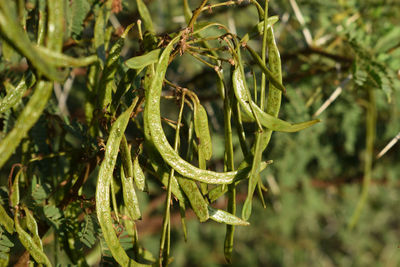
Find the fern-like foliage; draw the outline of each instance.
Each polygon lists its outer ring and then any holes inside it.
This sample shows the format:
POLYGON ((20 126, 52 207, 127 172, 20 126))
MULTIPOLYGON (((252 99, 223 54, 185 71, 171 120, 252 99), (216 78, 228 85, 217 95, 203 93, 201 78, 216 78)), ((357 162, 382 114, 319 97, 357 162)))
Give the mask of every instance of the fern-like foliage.
POLYGON ((33 175, 33 177, 31 185, 31 195, 34 201, 38 204, 43 203, 43 201, 47 198, 48 194, 47 192, 47 188, 38 182, 38 177, 35 175, 33 175))
POLYGON ((68 36, 70 36, 74 39, 80 39, 81 37, 82 32, 84 28, 83 23, 86 16, 90 10, 90 5, 88 1, 86 0, 74 0, 70 1, 70 7, 68 10, 68 16, 67 14, 68 22, 68 33, 67 31, 68 36))
POLYGON ((78 232, 79 242, 77 242, 77 247, 79 248, 83 247, 83 245, 89 248, 92 248, 96 242, 99 234, 100 230, 97 219, 93 214, 91 214, 85 216, 83 221, 80 224, 79 230, 78 232))
POLYGON ((10 240, 6 233, 6 232, 0 225, 0 260, 7 261, 8 261, 9 257, 9 253, 11 249, 14 245, 10 240))
POLYGON ((384 91, 389 101, 391 100, 391 95, 395 89, 394 80, 394 75, 393 71, 375 57, 374 53, 365 48, 355 39, 350 39, 349 43, 355 54, 355 59, 353 71, 353 75, 355 83, 359 86, 365 86, 368 81, 369 85, 377 88, 384 91))
POLYGON ((62 211, 58 208, 52 205, 47 205, 49 206, 44 206, 43 210, 47 220, 55 229, 59 229, 62 224, 64 219, 62 211))

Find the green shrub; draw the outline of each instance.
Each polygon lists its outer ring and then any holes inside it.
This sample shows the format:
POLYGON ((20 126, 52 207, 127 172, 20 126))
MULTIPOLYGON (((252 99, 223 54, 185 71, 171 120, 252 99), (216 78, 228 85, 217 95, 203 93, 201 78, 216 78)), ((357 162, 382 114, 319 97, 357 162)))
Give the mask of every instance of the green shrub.
POLYGON ((12 1, 0 0, 0 23, 1 45, 0 77, 2 81, 0 105, 0 163, 1 171, 0 257, 2 265, 27 262, 30 258, 39 264, 50 265, 173 265, 207 266, 228 263, 240 266, 300 265, 335 266, 395 265, 400 259, 394 253, 399 220, 393 217, 397 209, 399 167, 394 163, 400 158, 392 150, 379 160, 375 156, 398 131, 399 111, 397 104, 399 80, 395 71, 400 69, 398 19, 395 12, 396 2, 381 5, 376 1, 286 1, 209 1, 168 1, 26 0, 12 1), (361 194, 357 189, 362 181, 361 194))

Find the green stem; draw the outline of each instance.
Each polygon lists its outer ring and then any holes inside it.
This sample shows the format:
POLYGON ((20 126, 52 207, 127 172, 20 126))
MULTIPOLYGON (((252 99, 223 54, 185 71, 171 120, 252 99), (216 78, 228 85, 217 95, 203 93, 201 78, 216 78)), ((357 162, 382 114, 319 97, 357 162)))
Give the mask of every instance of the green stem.
MULTIPOLYGON (((169 249, 170 241, 169 242, 170 237, 170 214, 171 192, 171 181, 174 176, 174 170, 172 167, 171 169, 168 181, 167 192, 167 196, 165 209, 165 213, 163 223, 163 228, 160 243, 160 264, 166 267, 168 260, 170 247, 169 249), (167 237, 167 249, 168 250, 164 251, 166 239, 167 237)), ((183 91, 181 104, 175 133, 174 150, 178 152, 179 142, 179 137, 180 127, 182 119, 183 111, 185 100, 185 93, 183 91)))
MULTIPOLYGON (((264 29, 262 43, 262 47, 261 54, 262 62, 266 62, 267 42, 267 30, 268 22, 267 20, 268 16, 268 0, 265 1, 264 16, 264 29)), ((260 109, 263 110, 264 110, 265 95, 266 83, 266 78, 264 73, 263 72, 261 77, 261 81, 260 104, 260 109)))
POLYGON ((361 195, 359 199, 355 210, 349 222, 348 227, 350 230, 354 228, 358 221, 362 211, 367 201, 369 188, 370 186, 372 173, 373 155, 374 142, 375 138, 376 126, 376 105, 374 92, 372 88, 368 88, 369 103, 367 107, 366 122, 366 150, 364 166, 364 176, 362 190, 361 195))
MULTIPOLYGON (((224 122, 225 144, 225 164, 226 171, 230 171, 234 170, 234 157, 232 136, 232 132, 231 119, 232 113, 230 101, 226 86, 224 86, 223 75, 221 72, 217 72, 218 74, 218 86, 221 96, 224 101, 224 122)), ((226 224, 226 232, 224 244, 224 252, 225 258, 228 263, 231 263, 232 254, 234 237, 235 226, 226 224)), ((227 211, 235 216, 236 210, 236 188, 235 184, 230 184, 228 187, 228 202, 227 211)))
POLYGON ((228 6, 233 5, 237 3, 236 1, 227 1, 225 2, 220 3, 216 4, 213 4, 206 7, 203 7, 201 11, 205 11, 212 10, 214 8, 225 6, 228 6))
POLYGON ((191 19, 190 20, 188 26, 188 28, 193 28, 194 24, 196 21, 198 17, 202 11, 202 10, 208 1, 209 0, 203 0, 201 4, 194 12, 191 19))

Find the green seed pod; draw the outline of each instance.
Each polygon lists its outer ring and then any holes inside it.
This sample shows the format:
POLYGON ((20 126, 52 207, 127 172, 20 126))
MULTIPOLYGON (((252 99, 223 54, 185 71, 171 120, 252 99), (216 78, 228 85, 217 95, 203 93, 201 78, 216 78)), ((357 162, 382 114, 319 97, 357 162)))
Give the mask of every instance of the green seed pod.
POLYGON ((125 61, 126 66, 129 68, 134 69, 138 69, 136 70, 142 69, 147 66, 153 64, 157 62, 160 54, 161 53, 161 49, 155 49, 143 55, 139 56, 133 57, 125 61))
POLYGON ((164 50, 160 57, 155 74, 149 87, 144 89, 147 89, 144 117, 145 128, 149 128, 149 133, 153 143, 156 148, 166 162, 179 173, 183 176, 206 183, 222 184, 231 183, 238 172, 233 172, 219 173, 200 169, 194 166, 183 159, 179 155, 170 145, 163 131, 161 123, 160 110, 160 99, 162 86, 168 64, 170 54, 172 51, 173 45, 180 39, 181 33, 178 36, 174 38, 164 50))
POLYGON ((138 158, 138 156, 136 156, 133 161, 133 176, 136 185, 140 191, 144 191, 145 189, 145 175, 140 165, 138 158))
POLYGON ((114 259, 122 266, 140 266, 142 265, 129 258, 119 241, 114 229, 111 215, 110 204, 110 185, 118 153, 118 151, 123 134, 126 128, 132 111, 135 105, 131 105, 125 112, 121 114, 117 120, 113 123, 106 146, 104 159, 100 167, 96 191, 96 210, 98 219, 106 242, 114 259))
POLYGON ((203 106, 199 103, 195 103, 194 108, 194 122, 195 132, 199 140, 199 153, 203 154, 205 160, 210 160, 212 156, 212 145, 210 132, 208 123, 208 119, 206 111, 203 106))
POLYGON ((24 231, 20 225, 18 218, 18 212, 15 212, 15 216, 14 219, 16 232, 18 233, 18 237, 21 243, 38 264, 43 264, 47 266, 52 266, 51 262, 49 260, 46 255, 40 247, 39 247, 28 233, 24 231))
POLYGON ((237 99, 243 110, 247 115, 255 120, 255 114, 259 120, 259 121, 262 126, 274 131, 287 132, 296 132, 302 130, 311 126, 321 121, 317 119, 301 123, 293 124, 290 123, 277 118, 263 111, 248 97, 250 93, 246 92, 245 80, 241 73, 240 69, 239 67, 234 70, 232 75, 234 92, 237 99))
POLYGON ((127 211, 129 215, 133 220, 137 220, 141 218, 141 213, 139 207, 139 203, 133 184, 133 178, 131 177, 125 177, 124 171, 122 167, 121 170, 121 180, 123 192, 123 197, 125 206, 127 211))
POLYGON ((212 208, 210 205, 208 208, 209 209, 210 219, 214 220, 214 221, 231 225, 235 225, 246 226, 250 225, 248 222, 241 219, 225 211, 212 208))
POLYGON ((24 207, 24 209, 26 216, 26 223, 28 230, 32 233, 33 237, 33 240, 38 247, 42 250, 43 250, 42 240, 41 239, 38 232, 38 227, 35 219, 32 214, 28 209, 27 207, 24 207))
POLYGON ((14 221, 8 215, 6 211, 2 205, 0 205, 0 225, 1 225, 6 229, 7 233, 8 231, 11 235, 14 231, 14 221))

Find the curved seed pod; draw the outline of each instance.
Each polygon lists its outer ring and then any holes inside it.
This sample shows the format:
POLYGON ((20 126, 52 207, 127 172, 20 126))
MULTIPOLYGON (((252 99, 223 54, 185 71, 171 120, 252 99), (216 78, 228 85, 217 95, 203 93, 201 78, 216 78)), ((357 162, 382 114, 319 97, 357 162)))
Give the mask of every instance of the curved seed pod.
POLYGON ((125 61, 125 65, 129 68, 134 69, 141 69, 151 64, 153 64, 157 62, 160 54, 161 53, 161 49, 155 49, 143 55, 139 56, 133 57, 125 61))
POLYGON ((113 123, 108 140, 107 141, 105 155, 104 159, 100 167, 96 190, 96 210, 99 222, 101 228, 106 242, 115 260, 122 266, 140 266, 142 265, 129 258, 119 241, 114 229, 111 215, 110 204, 110 185, 116 160, 118 153, 118 149, 125 129, 128 123, 130 115, 135 105, 131 105, 125 112, 121 114, 117 120, 113 123))
POLYGON ((37 263, 46 265, 47 266, 52 266, 51 262, 49 260, 41 248, 39 247, 28 233, 24 231, 20 225, 18 218, 18 212, 16 212, 15 215, 14 219, 16 232, 18 233, 18 237, 21 243, 27 250, 37 263))
POLYGON ((9 89, 7 89, 7 94, 4 98, 0 100, 0 113, 3 113, 9 109, 15 106, 21 99, 23 95, 26 91, 28 88, 32 87, 36 80, 34 76, 30 71, 29 73, 24 76, 15 88, 13 85, 7 82, 8 81, 4 82, 4 86, 9 89))
MULTIPOLYGON (((42 58, 35 50, 33 45, 30 41, 26 33, 20 25, 19 26, 18 20, 14 15, 13 17, 14 12, 12 12, 10 6, 10 2, 6 0, 0 0, 0 6, 2 10, 0 13, 0 29, 2 33, 6 38, 6 40, 13 44, 17 50, 31 62, 33 66, 39 70, 39 72, 46 76, 47 78, 58 81, 63 81, 66 77, 66 73, 59 71, 46 60, 46 58, 42 58)), ((53 40, 50 37, 49 40, 53 40)))
POLYGON ((0 225, 4 226, 5 230, 11 234, 14 232, 14 221, 9 216, 6 211, 2 205, 0 205, 0 225))
POLYGON ((12 207, 17 207, 19 204, 20 199, 19 186, 19 178, 22 172, 22 168, 21 168, 16 175, 14 179, 14 181, 12 185, 10 197, 10 203, 12 207))
POLYGON ((123 192, 123 197, 126 209, 127 210, 129 215, 133 220, 137 220, 141 218, 141 213, 139 207, 139 202, 133 185, 133 181, 132 177, 127 177, 125 176, 123 168, 121 170, 121 181, 123 192))
POLYGON ((317 119, 301 123, 293 124, 290 123, 277 118, 263 111, 250 99, 248 97, 246 90, 244 77, 243 77, 239 68, 236 68, 233 73, 232 77, 233 81, 234 92, 239 103, 243 109, 246 114, 254 119, 253 111, 258 118, 262 126, 274 131, 287 132, 296 132, 302 130, 311 126, 321 121, 317 119))
POLYGON ((162 129, 160 113, 160 101, 162 86, 168 64, 170 54, 174 45, 179 39, 181 35, 180 34, 172 40, 162 53, 158 63, 156 71, 151 84, 146 90, 148 90, 146 100, 144 116, 144 121, 150 132, 150 137, 158 151, 166 162, 180 174, 185 177, 207 183, 220 184, 228 184, 232 182, 237 172, 231 172, 219 173, 200 169, 194 166, 183 159, 174 150, 169 143, 162 129))
POLYGON ((198 137, 199 141, 199 153, 203 154, 205 160, 210 160, 212 156, 212 145, 210 132, 208 123, 208 119, 206 111, 203 106, 195 101, 194 110, 194 124, 196 136, 198 137))
POLYGON ((38 247, 41 249, 39 250, 43 250, 42 240, 41 239, 38 232, 38 227, 36 221, 33 216, 32 214, 27 207, 24 207, 24 209, 26 216, 26 223, 28 230, 32 233, 33 237, 33 240, 38 247))
MULTIPOLYGON (((156 178, 158 178, 165 187, 168 187, 169 176, 170 172, 165 164, 162 160, 157 150, 151 137, 149 125, 148 121, 144 120, 144 133, 145 139, 144 146, 146 154, 151 160, 151 164, 153 168, 156 173, 156 178)), ((174 195, 181 203, 185 203, 184 193, 180 187, 174 175, 171 180, 171 190, 174 195)), ((146 71, 144 78, 144 88, 148 88, 154 78, 154 75, 152 66, 149 66, 146 71)), ((145 99, 149 98, 149 90, 145 90, 145 99)), ((149 111, 145 107, 144 112, 144 118, 147 118, 146 113, 149 111)))
POLYGON ((51 95, 52 91, 52 83, 48 82, 40 81, 36 86, 35 90, 32 96, 27 104, 24 109, 19 116, 12 130, 8 133, 6 137, 0 141, 0 169, 11 155, 24 137, 40 116, 47 103, 47 102, 51 95))
POLYGON ((241 219, 225 211, 217 209, 215 209, 210 206, 208 206, 210 217, 210 219, 214 220, 214 221, 231 225, 237 225, 246 226, 250 225, 248 222, 241 219))
POLYGON ((98 59, 97 55, 93 55, 85 57, 77 58, 72 57, 64 54, 63 53, 59 53, 44 47, 40 46, 36 46, 35 48, 39 55, 44 58, 47 57, 49 61, 50 64, 57 67, 82 67, 90 65, 98 61, 98 59))

